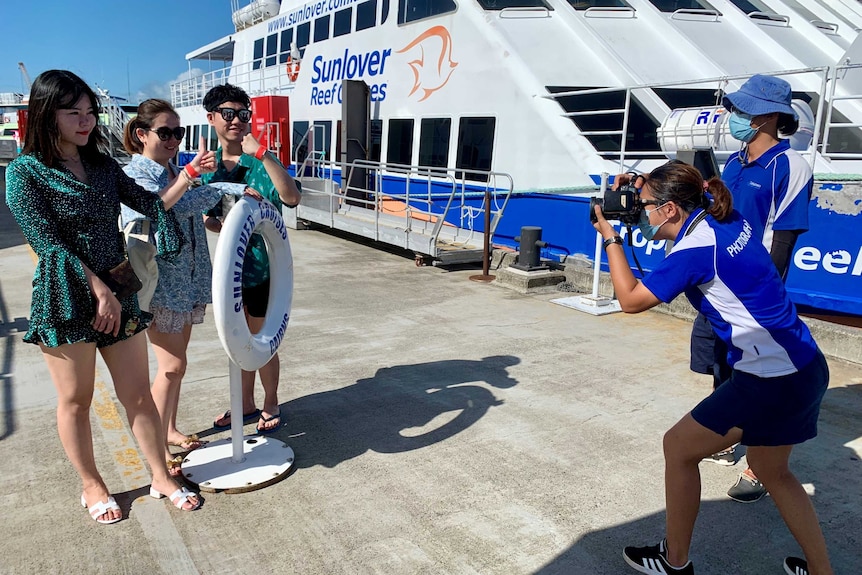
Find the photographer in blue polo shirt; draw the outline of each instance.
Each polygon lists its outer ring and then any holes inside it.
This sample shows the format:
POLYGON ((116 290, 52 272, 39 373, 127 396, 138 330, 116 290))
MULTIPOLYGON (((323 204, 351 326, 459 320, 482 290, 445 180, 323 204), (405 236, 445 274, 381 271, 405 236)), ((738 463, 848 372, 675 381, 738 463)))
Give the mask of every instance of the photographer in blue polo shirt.
MULTIPOLYGON (((724 107, 731 112, 729 123, 732 137, 742 142, 742 149, 729 157, 721 177, 731 191, 734 207, 752 226, 754 237, 761 239, 782 279, 786 277, 797 236, 808 229, 808 206, 814 184, 810 164, 779 135, 788 137, 797 131, 798 116, 791 106, 792 91, 790 85, 781 78, 756 74, 743 84, 739 91, 726 95, 723 100, 724 107)), ((703 315, 699 314, 693 326, 691 350, 691 369, 696 372, 713 374, 715 388, 731 376, 727 358, 727 349, 703 315)), ((748 467, 728 491, 728 496, 739 502, 755 502, 765 495, 766 489, 748 467)), ((734 448, 706 457, 706 460, 725 465, 733 465, 736 461, 734 448)))
MULTIPOLYGON (((730 377, 682 418, 664 436, 666 512, 666 538, 654 547, 625 547, 624 560, 637 571, 652 575, 694 575, 688 552, 699 507, 701 483, 698 463, 705 457, 738 442, 747 446, 748 461, 769 491, 784 520, 803 551, 805 558, 787 557, 783 563, 786 574, 832 575, 827 549, 813 505, 804 489, 788 467, 793 446, 816 436, 820 405, 829 380, 827 364, 805 323, 801 321, 768 252, 762 247, 752 225, 734 209, 730 191, 718 177, 705 184, 697 168, 674 160, 653 170, 645 179, 641 194, 640 232, 648 239, 675 240, 670 253, 640 282, 634 277, 616 230, 604 219, 600 206, 595 206, 596 230, 602 235, 615 294, 623 312, 640 313, 684 293, 695 309, 704 314, 729 350, 730 377)), ((662 354, 657 342, 643 341, 642 348, 662 354)), ((626 184, 630 176, 620 175, 616 185, 626 184)))

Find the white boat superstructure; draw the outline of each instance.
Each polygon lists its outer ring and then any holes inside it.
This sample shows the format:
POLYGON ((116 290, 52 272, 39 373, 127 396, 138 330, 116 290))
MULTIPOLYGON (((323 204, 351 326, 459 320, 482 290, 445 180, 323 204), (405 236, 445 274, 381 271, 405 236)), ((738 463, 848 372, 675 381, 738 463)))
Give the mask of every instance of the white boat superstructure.
MULTIPOLYGON (((245 89, 253 99, 255 129, 304 185, 303 201, 292 217, 316 221, 443 259, 464 260, 483 253, 475 231, 489 229, 497 242, 511 245, 520 225, 542 226, 553 255, 593 254, 593 231, 581 223, 587 211, 584 197, 596 193, 603 174, 648 170, 687 149, 712 148, 720 163, 740 145, 729 136, 721 98, 755 73, 780 75, 791 83, 801 128, 791 144, 810 161, 820 185, 813 206, 850 219, 862 214, 862 9, 856 0, 338 0, 282 1, 275 14, 273 0, 256 0, 241 8, 234 0, 235 32, 188 54, 189 77, 172 85, 172 98, 188 128, 187 151, 203 135, 216 145, 200 103, 211 86, 229 81, 245 89), (258 111, 280 107, 289 111, 276 119, 258 111), (481 223, 489 215, 490 229, 481 223)), ((841 290, 858 295, 862 265, 838 266, 823 253, 862 254, 862 241, 856 232, 835 245, 829 234, 795 268, 831 274, 856 282, 841 290)))
MULTIPOLYGON (((369 159, 401 164, 486 169, 511 173, 517 190, 557 190, 595 185, 598 174, 632 168, 643 169, 650 159, 666 158, 655 132, 674 109, 716 105, 718 90, 734 90, 753 73, 788 73, 798 98, 812 106, 822 136, 826 114, 815 114, 826 95, 833 122, 862 125, 862 71, 862 43, 856 42, 862 19, 858 5, 836 1, 690 0, 469 0, 322 0, 303 3, 282 2, 278 13, 187 55, 190 63, 205 59, 229 65, 173 85, 173 99, 187 120, 204 127, 199 101, 209 86, 230 80, 254 95, 288 95, 294 143, 317 123, 324 139, 326 157, 339 159, 332 148, 342 114, 341 95, 345 80, 362 80, 369 86, 373 141, 368 143, 369 159), (464 162, 465 149, 457 144, 463 118, 493 118, 494 125, 483 161, 464 162), (439 139, 448 126, 446 149, 423 153, 422 140, 439 139), (415 120, 409 140, 397 120, 415 120)), ((862 153, 858 130, 832 127, 828 146, 819 140, 816 172, 849 172, 829 152, 862 153)), ((245 14, 268 14, 274 9, 273 0, 257 0, 238 10, 245 14)))

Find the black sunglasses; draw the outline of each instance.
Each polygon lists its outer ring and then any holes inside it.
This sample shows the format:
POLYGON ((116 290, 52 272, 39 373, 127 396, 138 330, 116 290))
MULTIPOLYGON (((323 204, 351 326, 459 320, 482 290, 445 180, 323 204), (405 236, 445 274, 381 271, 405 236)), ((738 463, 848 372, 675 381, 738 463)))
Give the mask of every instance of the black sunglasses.
POLYGON ((181 141, 185 135, 186 129, 183 127, 169 128, 164 126, 157 129, 149 129, 149 131, 156 133, 160 141, 168 141, 172 135, 177 141, 181 141))
POLYGON ((252 116, 252 111, 248 109, 241 109, 237 110, 229 107, 220 107, 222 108, 217 108, 212 112, 219 112, 224 121, 231 122, 236 116, 243 123, 248 123, 252 116))

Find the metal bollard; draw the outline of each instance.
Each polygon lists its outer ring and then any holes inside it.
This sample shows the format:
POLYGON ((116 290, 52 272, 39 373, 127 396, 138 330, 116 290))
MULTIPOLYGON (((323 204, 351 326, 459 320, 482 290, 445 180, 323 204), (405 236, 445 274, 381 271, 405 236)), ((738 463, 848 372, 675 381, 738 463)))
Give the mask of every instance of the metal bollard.
POLYGON ((524 271, 531 271, 548 269, 547 265, 540 264, 540 248, 547 247, 547 243, 541 240, 542 228, 535 226, 522 226, 520 235, 515 237, 515 241, 519 242, 519 249, 518 262, 509 266, 524 271))

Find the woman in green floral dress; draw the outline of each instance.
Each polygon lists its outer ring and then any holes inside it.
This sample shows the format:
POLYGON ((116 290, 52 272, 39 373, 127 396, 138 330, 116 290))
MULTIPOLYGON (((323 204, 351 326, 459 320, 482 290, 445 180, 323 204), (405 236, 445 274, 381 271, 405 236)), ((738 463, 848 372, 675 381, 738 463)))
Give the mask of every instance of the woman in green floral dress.
MULTIPOLYGON (((179 250, 181 238, 176 220, 166 212, 190 186, 184 178, 178 178, 157 195, 143 189, 126 176, 115 161, 98 150, 104 139, 98 128, 98 101, 92 90, 79 77, 67 71, 51 70, 39 75, 32 85, 23 154, 8 166, 6 201, 39 259, 34 276, 30 323, 24 342, 39 344, 58 395, 57 422, 59 435, 67 455, 82 480, 81 502, 97 523, 113 523, 123 518, 121 511, 96 468, 89 414, 94 389, 96 349, 100 352, 110 372, 118 398, 126 410, 130 425, 153 475, 150 493, 154 498, 167 495, 178 509, 193 510, 200 506, 199 496, 181 487, 169 476, 163 455, 164 440, 157 410, 150 394, 146 341, 142 334, 152 316, 140 310, 134 294, 119 300, 98 275, 124 262, 124 244, 117 225, 121 201, 149 217, 158 226, 158 250, 165 255, 179 250)), ((200 172, 214 170, 213 153, 200 154, 192 161, 200 172)))

